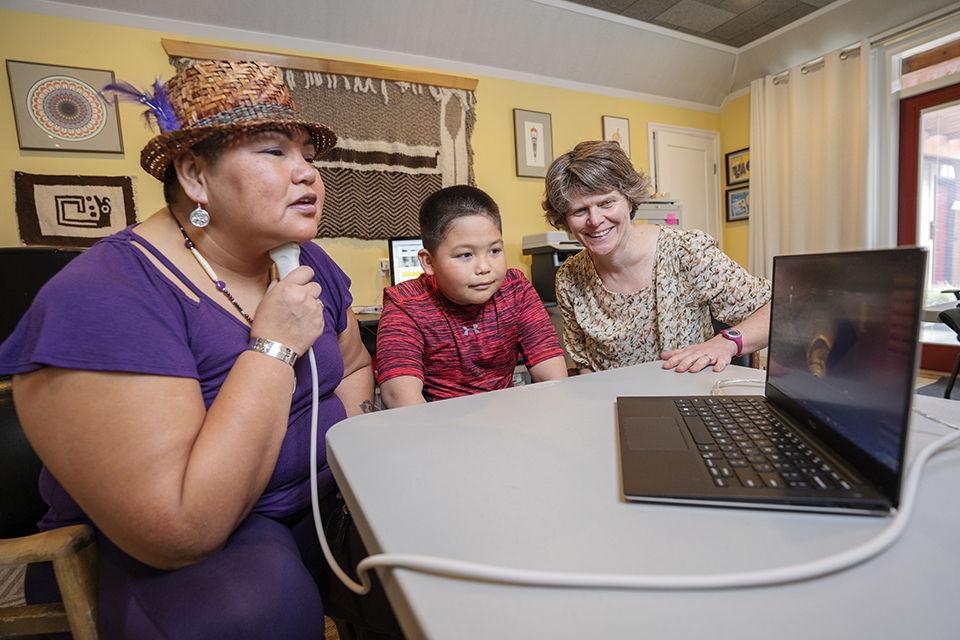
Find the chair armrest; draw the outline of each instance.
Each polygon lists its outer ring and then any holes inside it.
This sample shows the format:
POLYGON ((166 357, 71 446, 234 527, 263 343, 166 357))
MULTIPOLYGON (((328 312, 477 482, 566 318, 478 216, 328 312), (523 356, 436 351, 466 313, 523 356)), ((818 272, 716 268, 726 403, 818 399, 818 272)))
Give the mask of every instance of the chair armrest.
POLYGON ((7 565, 51 561, 60 559, 74 555, 89 546, 96 543, 96 535, 92 527, 88 525, 73 525, 22 537, 0 540, 0 565, 7 565))
POLYGON ((960 307, 949 309, 939 312, 938 317, 942 323, 946 324, 951 329, 958 334, 958 340, 960 340, 960 307))

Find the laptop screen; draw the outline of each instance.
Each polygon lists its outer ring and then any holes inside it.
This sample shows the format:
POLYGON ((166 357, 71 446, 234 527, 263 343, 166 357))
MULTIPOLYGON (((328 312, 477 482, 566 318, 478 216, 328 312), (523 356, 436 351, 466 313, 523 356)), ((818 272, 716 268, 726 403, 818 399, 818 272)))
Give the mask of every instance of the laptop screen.
POLYGON ((851 445, 889 471, 897 472, 908 426, 918 350, 919 314, 922 297, 926 253, 919 248, 811 255, 779 256, 774 259, 774 287, 768 360, 767 396, 785 402, 793 416, 834 447, 851 445))

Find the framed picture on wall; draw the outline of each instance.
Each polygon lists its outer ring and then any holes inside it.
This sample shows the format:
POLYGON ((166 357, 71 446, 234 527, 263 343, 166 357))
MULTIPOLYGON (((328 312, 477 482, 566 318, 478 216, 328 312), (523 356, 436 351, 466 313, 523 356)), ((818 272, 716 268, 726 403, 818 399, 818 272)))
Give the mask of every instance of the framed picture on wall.
POLYGON ((734 189, 730 189, 726 191, 726 221, 730 222, 742 220, 747 220, 749 217, 749 187, 734 189))
POLYGON ((726 154, 726 163, 727 185, 730 186, 747 183, 749 182, 749 172, 750 168, 749 161, 749 148, 745 148, 737 151, 726 154))
POLYGON ((517 177, 545 177, 547 169, 553 159, 551 114, 518 109, 514 109, 514 117, 517 173, 517 177))
POLYGON ((114 81, 114 73, 109 71, 6 60, 19 145, 21 149, 113 153, 124 153, 116 101, 108 102, 99 94, 103 87, 114 81))
POLYGON ((603 130, 603 139, 607 141, 613 141, 618 142, 626 154, 629 159, 630 155, 629 119, 607 116, 602 116, 603 130))

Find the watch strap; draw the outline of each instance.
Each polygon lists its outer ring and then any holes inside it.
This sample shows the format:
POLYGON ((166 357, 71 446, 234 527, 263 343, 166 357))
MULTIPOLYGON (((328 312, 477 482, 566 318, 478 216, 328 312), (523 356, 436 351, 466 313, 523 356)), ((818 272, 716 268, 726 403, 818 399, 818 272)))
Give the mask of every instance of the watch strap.
POLYGON ((719 333, 725 338, 734 342, 737 347, 737 351, 734 357, 741 357, 743 348, 742 334, 738 331, 732 331, 728 329, 724 329, 719 333))

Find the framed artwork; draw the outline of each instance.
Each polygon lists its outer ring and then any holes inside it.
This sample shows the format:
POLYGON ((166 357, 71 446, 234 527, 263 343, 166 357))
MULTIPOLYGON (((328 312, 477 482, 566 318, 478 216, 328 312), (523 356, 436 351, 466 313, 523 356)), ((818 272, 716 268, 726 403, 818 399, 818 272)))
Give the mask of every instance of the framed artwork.
POLYGON ((7 60, 6 64, 20 149, 112 153, 124 153, 116 101, 108 102, 99 94, 103 87, 114 81, 114 73, 109 71, 7 60))
POLYGON ((749 217, 749 187, 734 189, 730 189, 726 191, 726 221, 730 222, 742 220, 747 220, 749 217))
POLYGON ((137 222, 131 177, 123 176, 37 175, 19 172, 14 173, 15 207, 22 242, 27 245, 90 247, 98 240, 137 222))
POLYGON ((745 148, 737 151, 726 154, 726 165, 727 185, 732 186, 738 184, 748 183, 749 179, 749 171, 750 167, 749 162, 749 148, 745 148))
POLYGON ((517 177, 545 177, 547 169, 553 160, 551 114, 514 109, 514 117, 517 172, 517 177))
POLYGON ((618 142, 626 154, 629 159, 630 155, 629 119, 609 116, 602 116, 603 132, 603 139, 607 141, 613 141, 618 142))

